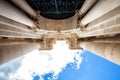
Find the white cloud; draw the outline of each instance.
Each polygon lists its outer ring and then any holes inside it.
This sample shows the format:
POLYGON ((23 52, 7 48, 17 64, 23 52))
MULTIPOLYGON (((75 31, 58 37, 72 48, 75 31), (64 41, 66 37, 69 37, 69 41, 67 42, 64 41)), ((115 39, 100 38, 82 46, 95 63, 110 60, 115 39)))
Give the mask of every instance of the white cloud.
POLYGON ((75 53, 78 51, 73 51, 68 49, 68 45, 64 44, 66 43, 62 41, 63 42, 59 42, 58 40, 57 45, 54 45, 54 49, 50 51, 40 51, 36 50, 26 55, 25 56, 21 63, 21 65, 19 69, 14 74, 10 75, 10 80, 33 80, 33 76, 32 78, 33 73, 36 73, 33 75, 37 75, 36 74, 40 76, 41 77, 41 80, 42 80, 42 76, 40 75, 43 75, 51 72, 55 75, 53 76, 58 76, 58 74, 68 65, 66 64, 73 63, 76 65, 76 69, 79 69, 80 64, 82 61, 82 57, 79 55, 82 53, 78 52, 80 53, 75 53))
POLYGON ((15 59, 4 64, 0 65, 0 80, 9 80, 11 75, 15 73, 21 65, 21 60, 24 58, 22 57, 15 59))

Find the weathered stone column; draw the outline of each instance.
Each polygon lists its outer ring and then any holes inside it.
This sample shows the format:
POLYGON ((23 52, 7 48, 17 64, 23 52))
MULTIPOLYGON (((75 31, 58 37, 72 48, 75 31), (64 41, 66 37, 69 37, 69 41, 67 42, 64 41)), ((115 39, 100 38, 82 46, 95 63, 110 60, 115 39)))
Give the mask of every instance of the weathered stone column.
POLYGON ((17 26, 11 25, 7 23, 1 22, 0 20, 0 27, 1 25, 0 30, 0 37, 9 37, 22 38, 38 38, 36 39, 41 38, 41 35, 38 35, 33 32, 29 30, 27 30, 20 28, 17 26))
POLYGON ((103 43, 89 42, 81 42, 80 45, 80 47, 89 51, 93 52, 93 53, 106 59, 119 65, 120 65, 120 43, 103 43))
POLYGON ((31 27, 33 27, 34 23, 30 18, 26 16, 26 15, 23 11, 16 7, 6 0, 0 0, 0 15, 13 20, 21 23, 27 25, 31 27))
POLYGON ((39 49, 40 45, 36 43, 31 43, 27 44, 21 44, 7 45, 0 45, 0 64, 2 64, 6 62, 21 56, 28 53, 29 52, 35 49, 39 49))
POLYGON ((92 7, 97 0, 86 0, 80 10, 80 14, 82 14, 82 15, 86 13, 89 9, 90 8, 92 7))
POLYGON ((28 40, 26 40, 22 39, 24 40, 16 39, 0 39, 0 43, 1 47, 3 45, 10 45, 23 44, 28 44, 33 42, 34 41, 28 40))
POLYGON ((108 37, 104 38, 97 38, 92 40, 93 42, 97 42, 110 43, 120 43, 120 37, 118 36, 119 37, 115 36, 117 37, 110 37, 106 38, 108 37))
POLYGON ((29 5, 25 0, 11 0, 11 1, 23 10, 31 16, 33 17, 37 17, 37 14, 36 16, 35 12, 29 5))
POLYGON ((120 33, 120 6, 112 10, 106 14, 100 17, 88 24, 86 28, 80 35, 80 37, 89 37, 96 36, 111 35, 115 35, 120 33))
POLYGON ((98 4, 95 4, 95 5, 86 15, 81 21, 82 24, 85 25, 86 25, 96 19, 107 13, 112 10, 119 6, 120 6, 120 0, 113 0, 115 1, 111 0, 100 0, 96 3, 98 4))

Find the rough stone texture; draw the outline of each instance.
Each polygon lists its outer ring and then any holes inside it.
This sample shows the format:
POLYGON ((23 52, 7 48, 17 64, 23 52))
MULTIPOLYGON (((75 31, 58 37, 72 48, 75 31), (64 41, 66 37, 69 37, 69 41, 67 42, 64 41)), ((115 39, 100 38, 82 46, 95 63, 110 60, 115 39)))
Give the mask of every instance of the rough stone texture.
POLYGON ((40 47, 39 44, 17 44, 13 45, 0 45, 0 64, 1 64, 13 59, 23 55, 35 49, 38 49, 40 47))

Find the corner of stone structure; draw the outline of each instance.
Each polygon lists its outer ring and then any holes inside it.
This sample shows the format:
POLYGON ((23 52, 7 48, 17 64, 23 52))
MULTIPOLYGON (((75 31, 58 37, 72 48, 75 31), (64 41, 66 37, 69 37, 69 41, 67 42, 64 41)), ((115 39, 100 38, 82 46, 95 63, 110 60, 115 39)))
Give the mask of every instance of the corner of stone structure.
POLYGON ((56 39, 54 38, 49 38, 45 37, 47 38, 43 38, 43 42, 41 44, 41 48, 38 50, 49 50, 53 49, 53 44, 55 43, 56 39))

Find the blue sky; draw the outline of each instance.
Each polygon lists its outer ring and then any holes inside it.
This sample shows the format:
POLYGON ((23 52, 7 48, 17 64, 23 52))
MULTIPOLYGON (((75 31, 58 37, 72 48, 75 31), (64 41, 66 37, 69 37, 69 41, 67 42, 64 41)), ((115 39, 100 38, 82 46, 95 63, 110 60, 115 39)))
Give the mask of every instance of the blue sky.
MULTIPOLYGON (((83 58, 83 62, 80 64, 80 68, 77 70, 73 69, 71 64, 68 64, 64 70, 58 75, 58 79, 56 80, 120 80, 120 66, 111 62, 96 55, 95 55, 92 53, 86 50, 84 50, 83 53, 83 55, 82 55, 84 59, 83 58)), ((45 80, 47 80, 46 78, 50 77, 53 75, 51 74, 46 74, 44 77, 45 80)), ((38 77, 38 76, 33 80, 39 80, 38 77)))
POLYGON ((88 51, 84 50, 84 54, 82 55, 84 59, 80 66, 80 69, 79 70, 75 70, 71 68, 71 65, 67 65, 66 69, 61 72, 63 73, 60 73, 58 80, 120 80, 120 66, 110 62, 109 61, 104 59, 100 57, 95 55, 92 53, 88 51))
POLYGON ((2 65, 0 65, 0 80, 120 80, 120 66, 111 62, 108 61, 98 56, 97 56, 90 52, 86 50, 80 51, 82 50, 76 50, 72 51, 68 49, 68 45, 66 45, 66 42, 57 42, 57 47, 56 44, 52 47, 54 47, 54 50, 48 51, 40 51, 36 50, 26 55, 11 61, 2 65))

